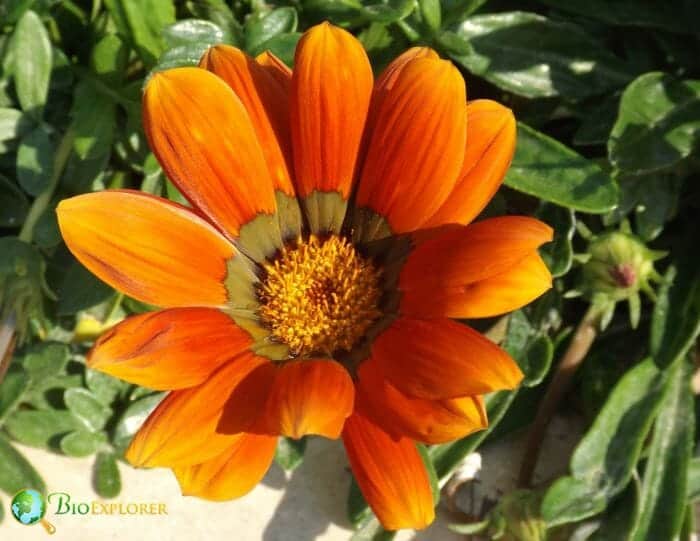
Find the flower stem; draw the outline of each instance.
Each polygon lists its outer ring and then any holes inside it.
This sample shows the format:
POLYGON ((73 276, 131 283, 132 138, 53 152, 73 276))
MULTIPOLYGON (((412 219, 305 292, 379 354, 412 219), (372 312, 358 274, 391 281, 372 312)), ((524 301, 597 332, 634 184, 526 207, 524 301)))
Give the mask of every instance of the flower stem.
POLYGON ((52 198, 71 152, 74 138, 74 134, 70 130, 64 134, 55 154, 52 175, 48 184, 44 191, 37 196, 32 205, 25 221, 19 233, 19 239, 27 243, 31 242, 36 224, 48 206, 52 198))
POLYGON ((540 450, 548 425, 556 410, 561 399, 569 387, 573 376, 590 349, 596 336, 599 317, 599 311, 591 306, 579 324, 563 357, 557 368, 544 397, 540 404, 536 417, 530 428, 519 474, 519 486, 525 488, 529 487, 537 463, 540 450))

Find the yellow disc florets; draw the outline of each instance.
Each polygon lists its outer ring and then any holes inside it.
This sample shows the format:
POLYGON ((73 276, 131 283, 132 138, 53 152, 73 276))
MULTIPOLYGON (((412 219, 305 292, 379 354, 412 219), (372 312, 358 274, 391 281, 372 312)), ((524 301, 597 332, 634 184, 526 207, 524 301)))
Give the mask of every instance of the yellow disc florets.
POLYGON ((380 293, 379 279, 380 271, 368 260, 362 257, 346 239, 334 235, 323 241, 314 236, 291 248, 285 248, 275 260, 265 265, 266 276, 262 282, 259 292, 261 301, 260 316, 275 338, 288 345, 293 355, 332 354, 337 351, 349 351, 365 333, 370 326, 381 314, 378 308, 380 293))

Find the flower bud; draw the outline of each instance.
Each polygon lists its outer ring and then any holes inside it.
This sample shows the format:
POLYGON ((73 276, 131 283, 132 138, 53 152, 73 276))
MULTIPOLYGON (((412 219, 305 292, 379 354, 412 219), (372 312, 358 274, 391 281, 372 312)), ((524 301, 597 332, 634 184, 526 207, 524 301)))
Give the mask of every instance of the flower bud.
POLYGON ((665 252, 655 251, 646 247, 643 242, 631 234, 623 231, 613 231, 591 238, 588 250, 588 258, 583 266, 581 292, 591 300, 594 308, 599 310, 601 317, 601 327, 605 327, 612 317, 615 305, 619 301, 628 300, 630 307, 630 318, 632 327, 636 327, 639 321, 640 306, 639 291, 643 291, 654 300, 655 295, 650 282, 662 280, 653 265, 655 261, 665 256, 665 252))
POLYGON ((540 509, 541 495, 528 490, 517 490, 503 497, 496 507, 492 512, 492 524, 497 521, 502 529, 502 535, 498 538, 503 541, 543 541, 547 538, 546 524, 540 515, 540 509))

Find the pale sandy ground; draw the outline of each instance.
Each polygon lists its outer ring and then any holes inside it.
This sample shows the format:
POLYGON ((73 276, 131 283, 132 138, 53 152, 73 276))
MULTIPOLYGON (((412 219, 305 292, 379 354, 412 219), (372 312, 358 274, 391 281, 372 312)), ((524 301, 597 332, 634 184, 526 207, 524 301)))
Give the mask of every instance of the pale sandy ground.
MULTIPOLYGON (((168 469, 136 470, 120 463, 124 490, 114 502, 162 502, 167 505, 168 517, 154 516, 53 515, 54 507, 50 506, 46 517, 56 528, 56 534, 49 537, 40 525, 22 526, 10 515, 8 498, 3 495, 1 499, 6 511, 0 530, 0 540, 25 541, 125 541, 159 540, 216 541, 347 541, 351 535, 350 526, 345 514, 345 506, 350 479, 342 449, 338 443, 315 439, 310 442, 305 460, 299 468, 290 474, 286 474, 274 464, 261 484, 245 497, 232 502, 214 503, 181 496, 176 480, 168 469)), ((49 492, 69 492, 74 502, 90 502, 98 498, 92 489, 88 474, 92 459, 72 459, 25 447, 20 447, 44 477, 49 492)), ((443 520, 439 520, 421 533, 403 532, 396 538, 402 541, 455 541, 463 538, 448 531, 443 520)))

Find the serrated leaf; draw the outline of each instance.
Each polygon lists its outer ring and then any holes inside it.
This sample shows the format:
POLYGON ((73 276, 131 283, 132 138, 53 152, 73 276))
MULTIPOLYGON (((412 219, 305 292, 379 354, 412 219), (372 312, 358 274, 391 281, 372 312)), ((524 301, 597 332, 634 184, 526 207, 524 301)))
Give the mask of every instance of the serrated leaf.
POLYGON ((622 96, 618 116, 610 136, 608 147, 609 158, 614 166, 629 174, 641 175, 670 168, 676 165, 689 156, 696 146, 700 138, 700 81, 687 80, 682 81, 662 72, 653 72, 638 77, 626 88, 622 96))
POLYGON ((114 453, 102 452, 98 454, 95 464, 94 481, 95 491, 103 498, 113 498, 119 495, 121 491, 121 479, 116 457, 114 453))
POLYGON ((50 182, 53 171, 54 147, 45 125, 40 125, 22 137, 17 151, 16 172, 19 185, 30 195, 37 196, 46 189, 50 182))
POLYGON ((614 208, 617 202, 618 194, 617 186, 612 178, 591 161, 586 159, 561 143, 522 123, 518 123, 517 144, 514 159, 505 179, 505 184, 514 189, 565 207, 590 213, 604 213, 614 208))
POLYGON ((112 413, 111 409, 100 402, 95 395, 88 390, 83 388, 69 388, 64 395, 64 399, 67 407, 72 414, 83 424, 85 428, 91 431, 97 431, 102 429, 105 425, 112 413))
POLYGON ((25 488, 32 488, 44 494, 46 489, 44 481, 28 460, 0 433, 0 489, 11 496, 25 488))
POLYGON ((465 19, 452 30, 470 43, 471 52, 461 55, 452 53, 451 58, 473 73, 510 92, 529 98, 560 96, 572 99, 579 99, 606 92, 625 85, 631 76, 625 65, 597 41, 573 24, 558 22, 536 14, 516 11, 512 12, 473 16, 465 19))
POLYGON ((32 115, 37 119, 41 118, 43 108, 46 102, 51 74, 52 64, 52 49, 47 31, 38 15, 33 11, 29 10, 24 13, 15 28, 12 40, 13 70, 17 96, 22 110, 32 115))

